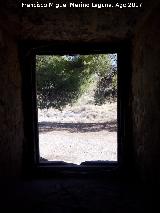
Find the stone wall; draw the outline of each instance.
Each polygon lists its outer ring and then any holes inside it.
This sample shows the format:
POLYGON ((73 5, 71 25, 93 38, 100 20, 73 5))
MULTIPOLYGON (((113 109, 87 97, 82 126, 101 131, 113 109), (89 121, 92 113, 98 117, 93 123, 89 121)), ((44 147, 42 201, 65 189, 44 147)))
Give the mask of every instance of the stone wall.
POLYGON ((131 12, 127 11, 122 11, 118 9, 113 10, 107 9, 100 9, 102 10, 88 8, 88 9, 81 8, 75 9, 67 8, 69 9, 60 9, 58 10, 53 8, 51 9, 38 9, 40 10, 33 9, 29 9, 23 10, 23 13, 21 17, 21 22, 22 28, 21 35, 23 39, 52 41, 69 41, 74 42, 81 41, 86 42, 91 41, 104 42, 111 42, 123 40, 132 34, 137 18, 140 13, 140 9, 138 10, 131 10, 131 12))
POLYGON ((9 176, 17 176, 21 173, 22 155, 23 131, 23 120, 22 112, 21 89, 21 76, 19 63, 18 58, 18 51, 16 43, 13 38, 11 38, 5 30, 0 29, 0 120, 1 124, 0 135, 0 177, 9 176))
MULTIPOLYGON (((22 104, 21 96, 22 86, 17 44, 17 38, 21 41, 27 40, 36 41, 62 41, 76 42, 80 41, 87 42, 119 42, 131 39, 136 31, 133 41, 133 67, 132 84, 133 102, 132 106, 133 112, 133 129, 134 159, 136 162, 135 166, 139 171, 143 179, 154 180, 159 177, 160 147, 160 133, 159 129, 160 113, 159 109, 160 103, 160 74, 159 70, 160 60, 160 51, 159 45, 160 39, 159 8, 155 9, 152 14, 148 14, 150 11, 150 7, 146 5, 142 10, 135 9, 127 10, 121 10, 117 9, 113 10, 92 10, 80 9, 76 10, 70 9, 70 11, 64 10, 57 10, 53 9, 43 10, 17 8, 13 1, 7 0, 5 9, 1 8, 0 19, 0 48, 0 119, 1 123, 0 138, 0 176, 9 176, 18 175, 22 170, 23 139, 24 141, 22 104), (137 27, 137 23, 141 24, 137 27)), ((151 1, 150 6, 153 6, 151 1)), ((149 0, 144 1, 149 2, 149 0)))
POLYGON ((153 11, 143 23, 138 27, 133 43, 133 62, 132 60, 133 68, 132 82, 133 104, 133 138, 135 153, 136 168, 137 168, 143 180, 156 183, 160 178, 160 165, 159 167, 160 159, 160 32, 159 11, 160 7, 156 7, 153 11))

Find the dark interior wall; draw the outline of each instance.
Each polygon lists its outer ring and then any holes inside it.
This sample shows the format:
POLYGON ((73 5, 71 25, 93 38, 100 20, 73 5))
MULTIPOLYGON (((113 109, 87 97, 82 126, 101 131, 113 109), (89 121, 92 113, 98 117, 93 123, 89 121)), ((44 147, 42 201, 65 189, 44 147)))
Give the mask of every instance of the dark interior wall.
POLYGON ((133 100, 133 136, 135 156, 136 167, 138 170, 142 179, 146 181, 153 182, 155 183, 160 180, 160 165, 159 167, 160 159, 160 94, 160 28, 159 11, 160 7, 157 6, 148 16, 148 18, 140 24, 137 30, 133 43, 133 56, 132 60, 133 70, 132 86, 133 100))
POLYGON ((17 8, 13 2, 7 0, 4 8, 0 8, 1 11, 0 16, 0 70, 0 117, 1 121, 0 138, 0 176, 8 176, 19 175, 22 170, 22 160, 24 143, 25 139, 23 125, 23 109, 21 96, 22 90, 21 73, 24 70, 20 70, 17 43, 25 41, 48 41, 61 42, 65 41, 73 43, 79 42, 116 42, 123 41, 131 35, 135 25, 137 15, 139 12, 133 9, 131 14, 128 10, 124 11, 117 9, 113 10, 83 9, 56 10, 55 8, 47 9, 27 9, 17 8))
POLYGON ((21 89, 21 76, 18 57, 18 51, 16 43, 12 37, 4 30, 0 29, 0 119, 1 123, 0 136, 0 177, 5 176, 15 176, 19 175, 21 171, 22 155, 23 131, 23 119, 22 112, 21 89))
POLYGON ((0 30, 0 117, 1 121, 0 140, 0 176, 20 174, 22 167, 23 143, 24 139, 23 128, 23 118, 21 92, 22 92, 21 75, 22 70, 20 70, 17 43, 18 38, 23 44, 23 41, 57 41, 61 42, 65 41, 72 42, 104 42, 111 43, 125 41, 132 38, 136 31, 133 41, 133 75, 132 84, 133 102, 132 106, 133 110, 133 136, 135 156, 134 160, 136 168, 138 168, 142 178, 151 180, 153 176, 158 178, 160 157, 159 156, 160 145, 159 141, 160 135, 159 126, 160 114, 159 110, 160 100, 159 96, 160 88, 159 81, 160 76, 159 67, 160 56, 159 47, 160 30, 159 21, 158 8, 143 21, 142 20, 144 14, 148 14, 149 8, 147 5, 143 10, 133 9, 128 10, 114 9, 106 9, 102 10, 92 9, 83 9, 57 10, 52 8, 47 10, 41 9, 14 9, 12 5, 10 7, 1 11, 0 16, 0 26, 4 26, 0 30), (140 23, 137 28, 137 23, 140 23))
POLYGON ((135 10, 131 9, 131 12, 127 10, 125 11, 118 9, 113 10, 109 9, 94 9, 86 8, 88 9, 80 8, 75 9, 71 8, 65 9, 45 8, 47 9, 24 9, 21 18, 22 31, 21 32, 21 37, 23 40, 50 41, 57 41, 64 42, 62 41, 75 42, 112 42, 119 41, 123 40, 127 38, 131 35, 136 23, 138 14, 140 14, 140 9, 135 10))

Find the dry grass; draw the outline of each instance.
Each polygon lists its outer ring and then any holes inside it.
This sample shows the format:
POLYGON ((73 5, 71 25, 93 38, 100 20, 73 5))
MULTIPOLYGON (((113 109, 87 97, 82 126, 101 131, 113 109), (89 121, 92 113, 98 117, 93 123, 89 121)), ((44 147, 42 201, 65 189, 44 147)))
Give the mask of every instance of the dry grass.
POLYGON ((107 103, 101 106, 89 104, 83 105, 76 105, 72 107, 68 106, 62 111, 57 110, 55 109, 43 110, 39 110, 38 114, 39 116, 39 122, 47 121, 48 122, 66 123, 70 122, 77 123, 92 123, 90 122, 98 123, 112 121, 117 119, 117 103, 115 102, 113 103, 107 103))

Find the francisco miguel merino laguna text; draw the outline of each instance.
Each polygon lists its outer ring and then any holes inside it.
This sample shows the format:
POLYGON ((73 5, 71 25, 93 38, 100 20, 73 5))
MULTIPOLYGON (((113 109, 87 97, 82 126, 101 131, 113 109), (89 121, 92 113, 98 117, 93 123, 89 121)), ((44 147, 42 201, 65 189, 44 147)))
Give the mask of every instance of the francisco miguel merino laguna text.
POLYGON ((111 3, 82 3, 84 2, 76 3, 72 2, 68 3, 52 3, 54 2, 46 3, 39 3, 38 1, 35 3, 21 3, 22 9, 23 7, 34 8, 41 8, 50 7, 48 8, 54 7, 58 9, 59 8, 68 8, 66 7, 75 8, 106 8, 117 7, 121 8, 132 7, 142 7, 142 3, 139 4, 135 3, 120 3, 122 4, 118 3, 113 4, 111 3))
POLYGON ((60 8, 64 8, 68 7, 73 8, 90 8, 88 7, 98 8, 111 7, 111 4, 107 4, 93 3, 82 3, 84 2, 77 3, 71 2, 67 4, 67 3, 40 3, 38 1, 35 3, 21 3, 22 8, 23 7, 36 8, 41 8, 39 7, 43 8, 47 7, 52 8, 50 7, 60 8))

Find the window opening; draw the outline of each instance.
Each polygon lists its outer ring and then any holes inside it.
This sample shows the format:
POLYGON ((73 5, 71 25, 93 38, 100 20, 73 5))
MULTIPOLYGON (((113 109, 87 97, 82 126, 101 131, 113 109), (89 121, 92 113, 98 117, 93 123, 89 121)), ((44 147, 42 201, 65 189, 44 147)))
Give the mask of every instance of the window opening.
POLYGON ((38 121, 39 155, 39 163, 60 162, 70 163, 78 165, 83 165, 84 162, 118 162, 118 153, 117 149, 118 145, 117 140, 117 54, 94 54, 84 55, 77 54, 73 55, 36 55, 36 90, 38 121))

